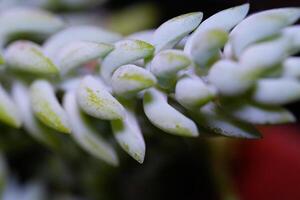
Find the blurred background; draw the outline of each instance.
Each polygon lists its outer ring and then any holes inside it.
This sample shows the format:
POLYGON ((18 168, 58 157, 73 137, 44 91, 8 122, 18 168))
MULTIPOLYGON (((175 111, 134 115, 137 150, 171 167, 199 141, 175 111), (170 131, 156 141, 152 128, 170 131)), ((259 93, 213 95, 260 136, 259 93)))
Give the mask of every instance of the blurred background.
MULTIPOLYGON (((0 124, 0 145, 2 156, 0 165, 2 194, 4 200, 28 199, 33 200, 51 199, 64 200, 136 200, 185 199, 192 200, 196 199, 211 200, 300 200, 300 128, 298 124, 257 127, 262 131, 264 138, 260 140, 243 140, 223 138, 210 138, 184 139, 162 133, 146 121, 142 122, 143 126, 147 148, 145 163, 140 165, 124 153, 119 153, 121 157, 120 167, 113 168, 85 153, 69 139, 64 137, 65 147, 64 151, 53 151, 31 139, 24 131, 17 131, 0 124)), ((0 0, 0 11, 20 5, 42 7, 57 13, 65 18, 70 24, 97 24, 126 35, 138 31, 155 28, 164 21, 181 14, 196 11, 203 11, 205 18, 223 9, 242 4, 248 2, 239 0, 157 0, 153 1, 133 0, 9 0, 0 0)), ((300 6, 300 0, 251 0, 251 12, 273 8, 291 6, 300 6)), ((288 107, 299 117, 299 104, 293 104, 288 107)))

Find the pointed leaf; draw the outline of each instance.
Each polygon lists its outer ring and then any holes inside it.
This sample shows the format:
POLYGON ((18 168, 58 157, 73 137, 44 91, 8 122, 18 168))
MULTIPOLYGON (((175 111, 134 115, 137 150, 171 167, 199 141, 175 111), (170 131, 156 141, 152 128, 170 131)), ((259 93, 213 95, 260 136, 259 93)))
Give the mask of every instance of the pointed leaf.
POLYGON ((203 15, 203 13, 199 12, 193 12, 195 13, 190 13, 182 15, 179 16, 171 19, 162 24, 154 33, 153 44, 154 44, 156 53, 162 50, 171 48, 175 46, 177 42, 178 42, 184 37, 194 30, 200 23, 202 19, 203 15))
POLYGON ((123 65, 128 64, 134 61, 145 58, 149 57, 153 54, 154 50, 153 46, 145 42, 138 40, 124 40, 120 41, 115 44, 115 48, 109 55, 105 57, 102 63, 101 70, 101 75, 104 80, 108 83, 110 83, 113 72, 119 67, 123 65))
POLYGON ((115 71, 112 77, 112 87, 114 92, 118 95, 126 97, 130 97, 136 94, 142 90, 146 89, 153 86, 156 82, 156 79, 152 73, 142 68, 135 65, 123 65, 115 71))
POLYGON ((198 28, 193 32, 186 43, 184 50, 186 53, 190 55, 191 51, 191 46, 196 43, 196 39, 198 41, 200 40, 195 38, 201 38, 201 35, 212 29, 216 29, 221 30, 225 32, 229 32, 232 28, 245 18, 249 10, 249 4, 244 4, 239 6, 238 6, 227 9, 219 12, 215 14, 208 18, 200 24, 198 28))
POLYGON ((54 90, 50 83, 44 80, 37 80, 31 85, 30 89, 30 93, 31 105, 35 114, 39 120, 49 127, 53 128, 55 130, 65 133, 70 133, 71 129, 68 119, 65 112, 59 103, 55 95, 54 90))
POLYGON ((21 112, 18 112, 23 120, 24 127, 27 132, 33 137, 39 141, 54 147, 58 147, 56 146, 59 145, 59 141, 57 137, 55 137, 54 133, 38 121, 34 115, 31 105, 29 95, 29 91, 23 83, 19 82, 15 82, 13 86, 12 91, 13 99, 15 100, 17 109, 21 112))
POLYGON ((77 91, 77 100, 81 108, 88 114, 94 117, 106 120, 122 119, 125 115, 125 111, 122 105, 110 94, 102 83, 96 79, 91 76, 85 76, 82 80, 77 91))
POLYGON ((281 29, 296 22, 300 16, 300 8, 280 8, 278 9, 274 9, 260 12, 252 15, 248 17, 239 24, 234 28, 230 35, 230 40, 232 45, 233 51, 235 57, 239 57, 245 48, 249 46, 249 45, 278 33, 281 29))
POLYGON ((109 164, 114 165, 112 166, 117 166, 119 161, 117 155, 115 151, 110 144, 106 141, 86 123, 86 119, 82 113, 81 113, 76 101, 76 95, 72 91, 66 93, 64 97, 63 104, 66 111, 72 127, 72 132, 71 134, 77 143, 84 149, 96 157, 105 161, 109 164))
POLYGON ((195 123, 191 120, 169 105, 166 98, 163 93, 155 89, 148 89, 146 93, 144 94, 144 98, 143 103, 144 111, 147 117, 152 123, 152 124, 166 132, 172 134, 181 136, 194 137, 198 136, 198 131, 195 123))
POLYGON ((113 120, 111 123, 113 133, 117 141, 124 151, 125 151, 132 157, 140 163, 143 163, 145 154, 145 148, 146 150, 144 139, 142 135, 141 131, 136 118, 132 112, 128 110, 126 112, 126 118, 123 120, 113 120))

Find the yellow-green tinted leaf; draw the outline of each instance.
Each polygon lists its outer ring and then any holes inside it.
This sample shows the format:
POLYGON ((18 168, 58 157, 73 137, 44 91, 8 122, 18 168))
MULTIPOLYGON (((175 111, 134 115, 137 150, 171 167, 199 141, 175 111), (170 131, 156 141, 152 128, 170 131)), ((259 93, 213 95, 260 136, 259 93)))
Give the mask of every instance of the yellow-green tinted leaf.
POLYGON ((101 75, 104 80, 106 83, 110 83, 113 72, 119 67, 123 65, 128 64, 135 61, 152 56, 154 52, 154 48, 152 45, 142 41, 138 40, 124 40, 117 42, 115 45, 115 49, 109 54, 105 57, 102 63, 101 70, 101 75))
POLYGON ((13 43, 6 49, 5 54, 6 65, 10 68, 14 70, 19 71, 36 74, 43 75, 50 75, 57 74, 59 71, 57 67, 53 64, 51 60, 44 55, 38 45, 28 41, 18 41, 13 43))
POLYGON ((17 108, 21 117, 23 121, 23 125, 26 131, 34 138, 43 143, 51 146, 52 147, 58 147, 59 144, 60 146, 60 142, 56 136, 55 138, 55 133, 53 132, 42 124, 42 123, 38 121, 34 115, 31 105, 29 95, 29 91, 28 89, 23 83, 19 82, 15 82, 13 86, 12 91, 13 99, 15 100, 17 108))
POLYGON ((71 129, 68 119, 65 112, 59 103, 55 95, 54 90, 50 83, 44 80, 37 80, 31 85, 30 89, 30 93, 31 105, 35 114, 39 120, 49 127, 50 127, 58 131, 65 133, 70 133, 71 129))
POLYGON ((163 87, 166 88, 173 86, 177 78, 177 73, 181 70, 185 69, 191 64, 191 60, 188 57, 183 51, 179 50, 165 50, 160 52, 153 58, 153 59, 151 63, 151 71, 158 79, 159 84, 163 87))
POLYGON ((22 123, 20 115, 17 109, 15 104, 9 95, 0 84, 0 121, 4 123, 13 127, 18 128, 20 127, 22 123))
POLYGON ((128 110, 126 112, 126 116, 124 120, 113 120, 111 123, 112 128, 115 138, 124 151, 125 151, 132 157, 140 163, 143 163, 146 149, 144 139, 141 132, 139 125, 136 118, 132 112, 128 110))
POLYGON ((122 105, 112 96, 101 82, 95 78, 91 76, 85 76, 82 80, 77 91, 77 100, 81 108, 88 114, 94 117, 106 120, 122 119, 125 115, 125 111, 122 105))
POLYGON ((116 167, 119 163, 117 155, 115 151, 110 144, 106 141, 94 130, 88 125, 87 120, 81 112, 79 107, 76 101, 76 95, 72 92, 67 92, 64 97, 63 104, 69 118, 71 126, 72 126, 72 130, 71 134, 76 142, 84 149, 96 157, 107 162, 107 163, 112 165, 116 167))
POLYGON ((152 73, 142 68, 135 65, 123 65, 115 71, 112 77, 112 84, 113 92, 119 95, 126 97, 130 97, 147 88, 151 87, 156 84, 156 79, 152 73))

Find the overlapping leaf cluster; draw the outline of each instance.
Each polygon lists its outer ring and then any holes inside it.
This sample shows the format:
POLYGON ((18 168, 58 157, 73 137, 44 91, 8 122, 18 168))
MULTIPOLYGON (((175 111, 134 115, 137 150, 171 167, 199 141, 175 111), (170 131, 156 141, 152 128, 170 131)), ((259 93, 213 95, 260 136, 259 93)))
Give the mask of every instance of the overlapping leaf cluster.
POLYGON ((90 125, 88 115, 100 121, 105 121, 111 124, 111 129, 117 143, 131 156, 139 162, 143 162, 146 148, 142 132, 135 112, 141 108, 148 119, 153 125, 167 133, 187 137, 223 135, 232 137, 259 138, 260 135, 252 125, 259 124, 276 124, 296 121, 294 116, 281 106, 300 99, 300 58, 294 56, 300 51, 300 26, 292 25, 300 18, 300 8, 283 8, 264 11, 247 16, 249 5, 245 4, 219 12, 203 21, 201 12, 190 13, 176 17, 164 23, 155 30, 144 31, 124 37, 96 26, 76 26, 70 27, 59 18, 52 14, 42 10, 26 8, 18 8, 5 11, 0 14, 1 75, 0 100, 0 121, 15 128, 23 127, 35 138, 47 144, 53 143, 53 132, 69 133, 80 146, 93 155, 113 165, 118 165, 118 158, 112 145, 105 139, 90 125), (10 42, 15 35, 24 33, 44 39, 44 43, 40 45, 31 41, 19 40, 10 42), (139 100, 143 100, 143 107, 137 106, 139 100))

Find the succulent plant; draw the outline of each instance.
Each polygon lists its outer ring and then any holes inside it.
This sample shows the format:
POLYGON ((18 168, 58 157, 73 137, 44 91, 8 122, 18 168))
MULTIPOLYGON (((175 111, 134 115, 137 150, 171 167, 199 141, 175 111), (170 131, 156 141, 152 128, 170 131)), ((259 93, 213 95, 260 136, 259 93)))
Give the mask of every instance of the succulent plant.
POLYGON ((201 12, 190 13, 173 18, 162 24, 155 30, 144 31, 124 37, 119 34, 94 26, 82 26, 70 27, 60 18, 46 11, 35 8, 13 8, 0 13, 1 75, 0 100, 0 122, 14 128, 24 127, 28 133, 39 141, 52 147, 58 144, 57 132, 68 134, 86 151, 112 165, 119 165, 118 157, 111 142, 94 125, 105 123, 111 126, 109 137, 114 137, 121 148, 137 161, 143 163, 146 147, 142 132, 143 128, 140 122, 146 117, 152 124, 166 133, 182 137, 223 136, 254 139, 262 137, 253 125, 286 123, 295 121, 294 115, 282 106, 300 99, 300 58, 294 57, 300 50, 300 26, 293 25, 300 17, 300 8, 281 8, 264 11, 247 16, 249 3, 221 11, 203 21, 201 12), (12 41, 15 35, 30 35, 33 41, 25 40, 12 41), (36 37, 45 41, 39 44, 34 42, 36 37), (145 115, 137 114, 137 110, 143 110, 145 115))

